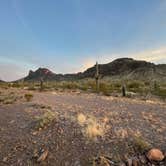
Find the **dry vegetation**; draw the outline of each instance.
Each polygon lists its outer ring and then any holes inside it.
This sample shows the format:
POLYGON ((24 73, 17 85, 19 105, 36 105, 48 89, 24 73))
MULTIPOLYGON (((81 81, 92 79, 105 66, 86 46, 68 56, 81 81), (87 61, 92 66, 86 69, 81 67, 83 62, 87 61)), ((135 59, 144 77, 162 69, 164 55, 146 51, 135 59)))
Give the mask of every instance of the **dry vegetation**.
POLYGON ((81 126, 82 127, 82 131, 85 136, 86 137, 90 139, 95 139, 100 136, 100 137, 104 137, 105 133, 108 131, 109 127, 109 126, 106 125, 106 121, 100 121, 95 118, 96 117, 91 116, 87 116, 81 113, 79 114, 78 114, 77 118, 78 122, 81 126))
POLYGON ((33 94, 29 93, 27 93, 24 95, 24 99, 25 98, 27 102, 31 101, 33 97, 33 94))
POLYGON ((49 110, 45 110, 43 114, 39 116, 36 116, 35 118, 35 122, 36 126, 35 124, 35 129, 40 130, 49 126, 54 119, 55 121, 56 116, 55 113, 49 110))
MULTIPOLYGON (((105 78, 100 80, 99 92, 106 96, 115 95, 121 95, 122 87, 123 83, 124 84, 126 85, 127 97, 140 97, 145 99, 153 97, 157 97, 161 99, 165 99, 166 97, 166 83, 162 82, 142 80, 143 81, 137 80, 123 80, 115 79, 111 80, 110 78, 105 78)), ((61 90, 59 91, 66 90, 71 90, 75 91, 78 90, 90 92, 96 92, 96 85, 94 80, 92 79, 84 79, 84 80, 64 81, 60 81, 44 82, 42 89, 45 91, 52 90, 61 90)), ((0 85, 5 88, 13 87, 22 88, 30 90, 40 90, 40 82, 27 82, 21 83, 23 82, 18 83, 2 84, 0 85)))

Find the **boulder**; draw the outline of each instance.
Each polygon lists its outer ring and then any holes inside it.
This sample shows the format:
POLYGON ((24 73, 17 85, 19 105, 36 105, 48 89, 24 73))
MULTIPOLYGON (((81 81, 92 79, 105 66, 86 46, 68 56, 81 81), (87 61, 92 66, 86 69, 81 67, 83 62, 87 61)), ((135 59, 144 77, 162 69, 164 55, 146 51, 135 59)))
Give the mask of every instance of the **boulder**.
POLYGON ((157 149, 151 149, 149 152, 148 150, 147 157, 150 161, 162 161, 164 159, 164 155, 161 150, 157 149))

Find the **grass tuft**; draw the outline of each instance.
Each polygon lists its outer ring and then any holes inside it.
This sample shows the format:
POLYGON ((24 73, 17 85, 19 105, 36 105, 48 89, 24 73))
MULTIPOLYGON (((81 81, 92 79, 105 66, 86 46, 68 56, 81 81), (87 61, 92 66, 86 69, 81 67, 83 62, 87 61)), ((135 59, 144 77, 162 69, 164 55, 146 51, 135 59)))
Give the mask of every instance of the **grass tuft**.
POLYGON ((24 95, 24 99, 25 98, 27 102, 31 101, 33 97, 33 94, 29 93, 27 93, 24 95))
POLYGON ((36 126, 35 127, 37 130, 42 129, 50 125, 53 120, 54 120, 56 116, 55 113, 51 112, 53 111, 48 110, 43 114, 41 115, 36 117, 36 126))

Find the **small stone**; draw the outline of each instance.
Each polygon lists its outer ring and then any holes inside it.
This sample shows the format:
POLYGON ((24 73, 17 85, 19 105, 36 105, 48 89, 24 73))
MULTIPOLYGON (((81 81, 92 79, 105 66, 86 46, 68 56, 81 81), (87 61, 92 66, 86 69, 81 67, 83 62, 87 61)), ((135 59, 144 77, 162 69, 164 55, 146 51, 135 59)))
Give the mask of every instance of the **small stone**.
POLYGON ((6 157, 4 157, 3 160, 3 162, 6 162, 8 158, 6 157))
POLYGON ((45 160, 48 155, 48 149, 44 150, 42 154, 41 154, 37 160, 37 162, 41 162, 45 160))
POLYGON ((132 159, 128 159, 127 162, 127 166, 132 166, 132 159))
POLYGON ((124 163, 120 163, 119 166, 126 166, 126 164, 124 163))
POLYGON ((146 164, 147 163, 147 159, 146 159, 145 155, 141 155, 140 157, 139 155, 139 159, 142 164, 146 164))
POLYGON ((32 136, 33 134, 34 136, 38 134, 38 133, 39 132, 36 131, 32 132, 32 136))
POLYGON ((139 160, 136 158, 135 157, 132 161, 132 166, 139 166, 139 160))
POLYGON ((147 158, 151 161, 162 161, 164 158, 164 154, 158 149, 151 149, 147 154, 147 158))

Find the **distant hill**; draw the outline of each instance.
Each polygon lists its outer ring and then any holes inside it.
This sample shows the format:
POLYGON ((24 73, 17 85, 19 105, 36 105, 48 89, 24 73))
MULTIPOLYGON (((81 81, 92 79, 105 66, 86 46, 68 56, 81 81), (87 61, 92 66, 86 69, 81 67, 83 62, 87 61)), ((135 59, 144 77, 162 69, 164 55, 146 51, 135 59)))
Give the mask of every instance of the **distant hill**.
MULTIPOLYGON (((153 79, 166 81, 166 64, 162 64, 156 65, 156 64, 144 61, 135 60, 131 58, 120 58, 106 64, 99 64, 99 71, 102 78, 104 77, 121 78, 133 79, 144 80, 153 80, 153 79)), ((57 74, 45 68, 40 68, 35 71, 30 70, 28 75, 24 78, 22 78, 26 81, 37 81, 41 79, 42 78, 45 80, 53 81, 54 80, 59 80, 57 81, 64 80, 71 80, 89 78, 93 78, 95 74, 95 65, 92 67, 87 69, 86 71, 74 74, 57 74)))

